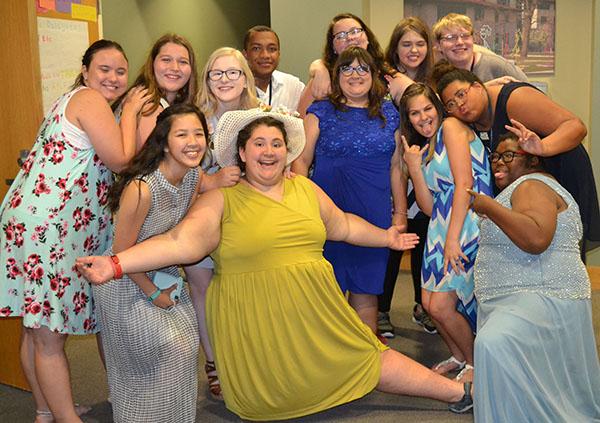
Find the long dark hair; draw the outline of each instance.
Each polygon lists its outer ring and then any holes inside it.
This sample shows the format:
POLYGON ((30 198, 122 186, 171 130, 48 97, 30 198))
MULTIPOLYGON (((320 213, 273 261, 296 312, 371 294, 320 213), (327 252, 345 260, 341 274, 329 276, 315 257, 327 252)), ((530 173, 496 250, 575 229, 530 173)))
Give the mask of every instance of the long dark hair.
POLYGON ((268 127, 274 127, 280 130, 286 147, 288 143, 287 134, 284 123, 276 118, 269 116, 263 116, 251 122, 239 131, 236 143, 236 157, 238 166, 243 173, 245 170, 245 164, 241 159, 239 152, 240 149, 244 149, 254 130, 259 126, 264 125, 268 127))
POLYGON ((433 51, 430 31, 427 25, 418 17, 408 17, 401 20, 394 29, 385 53, 385 58, 388 64, 401 72, 405 71, 404 65, 401 62, 397 53, 400 40, 407 32, 412 30, 419 35, 425 40, 427 47, 427 54, 423 61, 419 66, 415 78, 415 82, 427 82, 433 67, 433 51))
MULTIPOLYGON (((438 114, 438 129, 441 124, 444 117, 444 107, 440 100, 431 87, 423 83, 415 83, 407 87, 400 100, 399 108, 401 124, 401 130, 409 145, 416 145, 423 146, 428 140, 423 136, 417 132, 410 121, 409 116, 408 102, 413 98, 423 94, 435 107, 438 114)), ((426 161, 430 161, 435 149, 437 132, 429 140, 429 149, 426 161)))
POLYGON ((333 70, 333 78, 331 82, 331 94, 328 98, 337 110, 346 111, 346 98, 340 86, 340 67, 350 65, 356 60, 363 65, 368 65, 371 73, 371 79, 373 82, 369 91, 369 104, 368 108, 370 117, 380 117, 385 127, 385 118, 381 112, 381 106, 384 97, 387 91, 381 80, 377 77, 379 70, 373 58, 366 49, 355 46, 351 46, 342 52, 335 63, 333 70))
POLYGON ((120 198, 124 189, 129 183, 135 179, 140 179, 156 170, 165 157, 165 149, 168 145, 168 137, 173 121, 179 116, 189 114, 195 114, 199 119, 203 129, 205 136, 208 136, 208 127, 204 116, 197 107, 191 104, 184 103, 168 107, 158 115, 156 125, 142 148, 132 159, 125 170, 121 172, 117 180, 112 186, 108 194, 108 207, 113 212, 118 211, 120 198))
MULTIPOLYGON (((121 53, 124 57, 128 63, 128 59, 121 45, 114 41, 105 39, 101 39, 96 41, 89 46, 85 52, 82 58, 82 66, 85 66, 89 70, 90 65, 96 53, 102 50, 109 49, 115 49, 121 53)), ((76 78, 74 83, 71 88, 73 89, 80 86, 84 85, 84 78, 82 73, 80 72, 76 78)))
POLYGON ((352 19, 358 22, 366 34, 368 41, 367 51, 368 51, 377 65, 377 69, 385 74, 392 73, 388 66, 386 65, 382 49, 374 34, 364 22, 361 18, 351 13, 343 13, 335 16, 329 24, 326 35, 326 41, 323 52, 322 59, 323 63, 332 75, 334 66, 338 56, 333 47, 333 26, 339 21, 345 19, 352 19))

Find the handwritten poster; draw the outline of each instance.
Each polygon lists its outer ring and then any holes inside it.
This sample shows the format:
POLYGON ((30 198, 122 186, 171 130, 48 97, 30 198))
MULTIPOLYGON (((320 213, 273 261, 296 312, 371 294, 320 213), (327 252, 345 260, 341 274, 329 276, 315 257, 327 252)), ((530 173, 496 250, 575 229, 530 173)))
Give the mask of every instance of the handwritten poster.
POLYGON ((54 100, 68 90, 81 70, 81 58, 89 45, 88 32, 88 26, 87 22, 49 18, 37 17, 38 29, 42 91, 44 113, 46 113, 54 100))

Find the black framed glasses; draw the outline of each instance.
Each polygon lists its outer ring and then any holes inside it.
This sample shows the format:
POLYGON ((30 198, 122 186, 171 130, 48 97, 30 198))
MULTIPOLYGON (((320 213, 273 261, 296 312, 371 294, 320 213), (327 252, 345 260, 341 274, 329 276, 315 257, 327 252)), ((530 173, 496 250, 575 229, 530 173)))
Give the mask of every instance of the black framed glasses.
POLYGON ((239 79, 244 72, 240 69, 233 69, 221 70, 216 69, 208 71, 208 78, 212 81, 218 81, 222 79, 224 74, 230 81, 235 81, 239 79))
POLYGON ((336 40, 341 41, 345 41, 347 40, 349 36, 355 36, 360 34, 365 31, 364 30, 363 28, 355 27, 353 28, 352 28, 347 31, 341 31, 335 34, 333 34, 333 38, 336 40))
POLYGON ((344 75, 344 76, 351 76, 355 71, 359 76, 363 76, 370 72, 370 67, 367 65, 362 64, 357 66, 345 65, 340 67, 340 73, 344 75))
POLYGON ((495 152, 490 154, 489 158, 492 163, 496 163, 501 159, 506 164, 512 162, 515 156, 526 156, 529 154, 523 151, 506 151, 502 153, 495 152))

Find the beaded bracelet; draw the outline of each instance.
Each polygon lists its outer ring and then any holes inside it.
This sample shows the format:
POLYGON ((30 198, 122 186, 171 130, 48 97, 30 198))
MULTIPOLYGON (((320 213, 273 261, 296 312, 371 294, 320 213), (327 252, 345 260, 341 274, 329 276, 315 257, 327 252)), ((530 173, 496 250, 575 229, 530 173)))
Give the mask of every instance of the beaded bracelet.
POLYGON ((112 266, 114 274, 113 278, 115 279, 119 279, 123 277, 123 273, 121 264, 120 263, 119 258, 115 255, 111 255, 113 256, 110 256, 112 266))
POLYGON ((161 290, 157 288, 156 291, 149 296, 147 297, 148 301, 152 303, 152 302, 158 298, 162 291, 161 290))

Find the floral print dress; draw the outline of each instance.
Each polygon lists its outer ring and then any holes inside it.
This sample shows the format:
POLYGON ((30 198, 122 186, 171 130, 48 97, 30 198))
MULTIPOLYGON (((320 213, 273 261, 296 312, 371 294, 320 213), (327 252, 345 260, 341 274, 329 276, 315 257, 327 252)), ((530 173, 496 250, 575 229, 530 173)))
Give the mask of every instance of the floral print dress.
POLYGON ((112 173, 100 160, 84 132, 66 119, 65 112, 68 103, 74 94, 85 87, 79 87, 59 97, 45 117, 32 149, 5 198, 0 209, 0 316, 21 316, 25 327, 37 328, 44 326, 55 332, 67 334, 89 334, 97 331, 91 287, 75 268, 75 259, 79 256, 102 254, 111 244, 112 222, 110 213, 106 207, 108 189, 112 181, 112 173))

